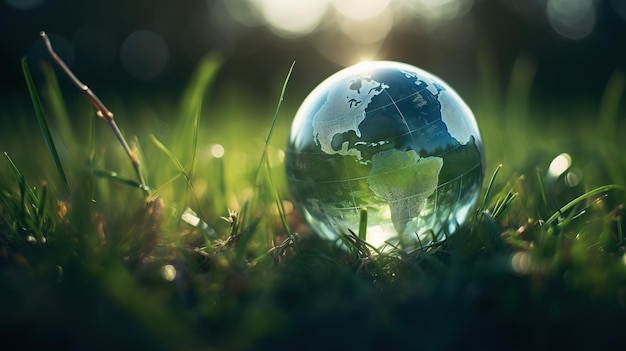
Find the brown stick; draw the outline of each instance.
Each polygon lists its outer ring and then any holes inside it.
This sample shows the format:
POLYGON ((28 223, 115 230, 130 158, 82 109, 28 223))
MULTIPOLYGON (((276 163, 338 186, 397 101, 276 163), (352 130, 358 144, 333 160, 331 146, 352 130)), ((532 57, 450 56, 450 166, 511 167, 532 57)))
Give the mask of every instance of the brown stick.
POLYGON ((74 84, 82 91, 84 92, 96 110, 96 115, 108 123, 131 161, 140 184, 140 188, 145 192, 146 196, 150 195, 149 187, 145 183, 140 167, 140 163, 136 153, 132 151, 122 134, 113 117, 113 113, 107 108, 88 86, 84 84, 78 79, 54 50, 50 40, 44 31, 40 31, 40 36, 43 38, 48 51, 51 56, 57 64, 74 84))

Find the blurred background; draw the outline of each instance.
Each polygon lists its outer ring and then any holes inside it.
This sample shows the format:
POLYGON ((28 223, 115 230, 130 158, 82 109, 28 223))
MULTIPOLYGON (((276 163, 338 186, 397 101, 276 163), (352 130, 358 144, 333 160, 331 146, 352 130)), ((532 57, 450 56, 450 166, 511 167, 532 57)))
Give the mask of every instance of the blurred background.
POLYGON ((0 44, 2 48, 0 92, 4 101, 26 95, 18 60, 26 54, 32 62, 46 57, 38 32, 43 29, 50 35, 56 48, 79 77, 97 91, 108 89, 139 92, 180 90, 201 58, 210 53, 217 54, 225 61, 217 82, 232 85, 261 99, 277 97, 276 87, 281 84, 292 61, 297 61, 290 87, 298 100, 322 80, 340 68, 367 59, 386 59, 402 61, 424 68, 441 77, 470 99, 478 80, 477 60, 486 59, 506 82, 515 59, 523 56, 535 63, 536 71, 533 93, 547 99, 599 98, 612 72, 626 64, 626 1, 616 0, 192 0, 181 1, 151 0, 97 2, 74 0, 0 0, 0 44))

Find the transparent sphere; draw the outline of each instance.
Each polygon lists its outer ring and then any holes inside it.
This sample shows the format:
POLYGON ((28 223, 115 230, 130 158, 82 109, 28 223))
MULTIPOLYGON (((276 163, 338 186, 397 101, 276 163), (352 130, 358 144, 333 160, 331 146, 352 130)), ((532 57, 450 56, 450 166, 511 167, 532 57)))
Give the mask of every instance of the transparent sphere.
POLYGON ((477 200, 484 177, 484 153, 480 133, 472 112, 455 91, 439 78, 414 66, 396 62, 377 61, 358 64, 344 69, 327 78, 306 97, 294 118, 286 153, 286 175, 293 200, 312 230, 330 239, 337 239, 340 233, 358 232, 363 208, 367 211, 367 242, 379 248, 387 243, 407 249, 423 247, 452 235, 466 220, 477 200))

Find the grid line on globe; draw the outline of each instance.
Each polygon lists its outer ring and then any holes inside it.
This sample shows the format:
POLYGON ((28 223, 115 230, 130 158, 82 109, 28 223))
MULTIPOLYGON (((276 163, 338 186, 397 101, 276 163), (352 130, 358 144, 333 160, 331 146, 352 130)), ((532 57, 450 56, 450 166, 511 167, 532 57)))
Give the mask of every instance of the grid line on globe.
POLYGON ((399 247, 408 250, 438 242, 455 233, 468 217, 476 203, 483 181, 485 164, 482 140, 474 115, 458 94, 438 77, 411 65, 389 61, 363 62, 346 68, 327 78, 306 97, 294 118, 286 152, 286 174, 292 199, 312 230, 326 238, 337 239, 341 233, 358 230, 363 208, 367 210, 367 242, 378 247, 399 247))

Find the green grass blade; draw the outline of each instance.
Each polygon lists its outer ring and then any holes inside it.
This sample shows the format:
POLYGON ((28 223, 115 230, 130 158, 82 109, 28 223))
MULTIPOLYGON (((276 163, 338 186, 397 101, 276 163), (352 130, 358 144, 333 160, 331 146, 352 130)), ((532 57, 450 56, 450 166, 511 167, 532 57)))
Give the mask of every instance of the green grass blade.
POLYGON ((20 202, 16 205, 17 209, 14 213, 19 220, 19 226, 26 229, 35 235, 39 241, 43 236, 42 230, 45 220, 48 199, 47 187, 43 187, 41 197, 37 196, 33 187, 30 186, 9 155, 5 151, 4 156, 8 163, 11 170, 18 179, 19 191, 19 199, 15 200, 20 202))
POLYGON ((97 150, 96 133, 95 118, 89 118, 88 123, 87 132, 86 153, 85 155, 89 164, 93 164, 95 162, 96 150, 97 150))
POLYGON ((9 155, 5 151, 4 157, 7 161, 12 172, 17 178, 18 184, 20 188, 19 210, 18 217, 22 220, 23 224, 27 219, 30 208, 29 203, 37 202, 37 194, 35 194, 35 190, 29 185, 24 176, 17 167, 9 155))
POLYGON ((587 199, 608 191, 613 190, 619 190, 623 191, 626 190, 626 187, 620 185, 612 184, 598 187, 584 194, 579 196, 562 207, 557 211, 549 218, 544 222, 544 225, 550 225, 560 217, 562 213, 568 211, 581 202, 587 199))
POLYGON ((278 119, 278 115, 281 108, 285 93, 287 85, 289 81, 295 65, 295 60, 291 65, 282 87, 278 103, 275 112, 273 120, 265 142, 265 146, 269 145, 276 123, 278 119))
POLYGON ((45 114, 34 83, 28 67, 26 57, 23 57, 21 63, 23 72, 28 88, 37 119, 39 125, 49 151, 54 161, 55 165, 63 183, 65 189, 69 194, 70 190, 69 184, 62 165, 53 139, 46 121, 45 114))
MULTIPOLYGON (((263 169, 266 165, 266 161, 269 144, 278 119, 279 112, 284 98, 285 91, 295 65, 295 60, 291 65, 283 84, 277 105, 271 125, 265 140, 260 162, 254 175, 254 184, 255 190, 258 190, 261 184, 262 173, 263 169)), ((248 243, 252 236, 253 232, 249 230, 244 230, 243 235, 237 240, 237 257, 242 258, 247 247, 248 243)), ((253 201, 256 194, 256 191, 253 194, 251 199, 246 204, 242 210, 241 215, 243 228, 248 228, 251 220, 249 214, 254 205, 253 201)))
MULTIPOLYGON (((189 173, 190 185, 193 178, 194 180, 194 176, 196 167, 196 158, 198 145, 198 141, 200 118, 200 109, 194 114, 192 129, 191 134, 192 132, 191 151, 189 173)), ((185 198, 187 198, 189 194, 185 194, 185 198)), ((189 188, 187 188, 186 192, 188 192, 189 188)))
POLYGON ((294 67, 295 62, 293 62, 284 81, 279 98, 273 119, 269 130, 264 143, 264 148, 261 156, 261 160, 258 167, 254 177, 255 181, 255 186, 258 186, 261 178, 262 170, 265 165, 265 160, 268 156, 267 155, 267 149, 269 145, 270 141, 278 119, 278 115, 283 101, 286 88, 294 67))
POLYGON ((191 180, 189 176, 184 167, 177 157, 175 156, 171 150, 170 150, 153 135, 150 135, 151 140, 155 145, 159 149, 165 154, 176 167, 177 169, 183 176, 190 185, 191 180))
POLYGON ((207 56, 202 61, 192 75, 192 79, 185 89, 180 103, 179 114, 180 118, 177 122, 172 136, 174 140, 192 140, 192 144, 186 143, 172 143, 172 151, 184 165, 191 166, 189 173, 193 175, 194 167, 194 159, 196 154, 199 126, 202 107, 206 94, 218 71, 221 65, 221 60, 214 56, 207 56))
POLYGON ((266 167, 269 186, 276 205, 279 213, 279 217, 283 226, 283 227, 288 235, 292 235, 290 228, 287 218, 286 212, 281 198, 275 185, 271 174, 271 170, 269 162, 269 158, 266 158, 266 167))
POLYGON ((94 175, 107 178, 120 183, 128 185, 134 188, 138 188, 143 189, 143 187, 141 183, 135 180, 120 175, 116 172, 107 170, 99 169, 94 169, 94 175))
POLYGON ((39 232, 43 232, 44 224, 47 216, 48 206, 48 189, 46 185, 42 187, 41 195, 37 204, 37 228, 39 232))
POLYGON ((23 182, 27 192, 31 199, 36 199, 37 197, 32 188, 32 187, 28 186, 25 180, 25 177, 17 167, 9 155, 5 152, 3 154, 8 163, 9 167, 16 177, 17 177, 21 185, 23 182))
POLYGON ((367 231, 368 212, 366 208, 362 208, 360 211, 360 218, 358 236, 361 240, 366 241, 367 231))
POLYGON ((30 208, 27 203, 27 191, 32 191, 30 187, 27 184, 23 176, 22 175, 19 179, 20 199, 20 218, 23 224, 24 223, 25 223, 28 217, 28 212, 30 208))
MULTIPOLYGON (((185 178, 187 186, 192 193, 195 202, 198 208, 196 209, 202 218, 204 217, 200 210, 200 203, 198 198, 191 178, 181 163, 172 152, 153 135, 150 135, 151 139, 156 146, 165 154, 176 167, 180 174, 185 178)), ((187 201, 188 194, 187 190, 184 195, 184 201, 187 201)))
POLYGON ((292 73, 295 63, 293 62, 284 81, 279 98, 272 122, 264 143, 264 147, 259 165, 255 174, 255 185, 257 185, 261 178, 262 170, 265 165, 265 158, 267 158, 267 149, 271 140, 272 135, 275 128, 281 106, 284 99, 284 96, 288 82, 292 73))
POLYGON ((510 190, 504 197, 504 198, 499 199, 494 207, 494 208, 492 215, 493 219, 498 219, 506 210, 517 198, 518 197, 518 193, 513 192, 510 190))
POLYGON ((178 173, 171 178, 161 184, 160 186, 153 190, 152 195, 153 198, 160 195, 161 192, 168 186, 183 176, 181 173, 178 173))
POLYGON ((482 205, 482 209, 486 209, 488 205, 488 202, 496 179, 498 174, 503 166, 502 164, 499 164, 496 168, 489 182, 484 196, 482 205))
POLYGON ((45 63, 41 65, 45 79, 44 94, 50 104, 51 116, 53 117, 57 132, 61 138, 66 144, 70 150, 74 150, 77 145, 71 122, 67 110, 64 100, 61 93, 61 89, 59 85, 57 77, 51 65, 45 63))
POLYGON ((552 212, 552 208, 548 200, 548 198, 545 186, 545 182, 542 173, 539 169, 536 169, 537 183, 539 188, 540 194, 544 209, 549 212, 552 212))
POLYGON ((624 241, 623 230, 622 226, 623 222, 618 220, 619 221, 616 221, 617 230, 618 242, 621 245, 623 245, 624 241))

